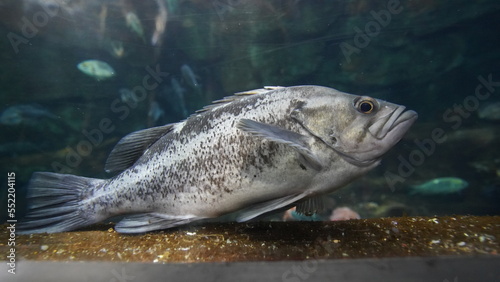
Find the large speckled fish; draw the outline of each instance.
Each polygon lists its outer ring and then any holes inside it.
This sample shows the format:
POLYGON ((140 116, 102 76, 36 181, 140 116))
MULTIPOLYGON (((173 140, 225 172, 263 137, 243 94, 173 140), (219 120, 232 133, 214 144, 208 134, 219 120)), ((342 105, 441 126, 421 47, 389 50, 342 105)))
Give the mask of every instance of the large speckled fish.
POLYGON ((418 116, 414 111, 405 111, 405 107, 368 97, 351 95, 329 88, 317 86, 297 86, 293 87, 272 87, 240 93, 216 102, 181 122, 134 132, 123 138, 112 151, 105 166, 106 171, 123 171, 113 178, 106 180, 43 172, 34 174, 29 186, 30 209, 21 227, 24 233, 55 232, 67 231, 99 222, 116 215, 126 215, 115 227, 119 233, 138 233, 173 227, 197 220, 216 217, 239 210, 237 221, 245 221, 271 211, 297 205, 297 211, 308 214, 316 211, 317 196, 334 191, 375 167, 383 154, 399 141, 418 116))

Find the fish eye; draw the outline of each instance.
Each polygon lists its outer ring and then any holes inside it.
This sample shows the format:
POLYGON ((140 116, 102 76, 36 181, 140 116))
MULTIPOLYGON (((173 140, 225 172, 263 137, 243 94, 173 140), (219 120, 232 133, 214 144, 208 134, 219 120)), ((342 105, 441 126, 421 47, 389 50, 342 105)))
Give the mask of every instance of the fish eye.
POLYGON ((362 98, 355 102, 356 109, 360 112, 364 114, 369 114, 373 112, 376 108, 375 102, 371 99, 367 98, 362 98))
POLYGON ((373 111, 374 106, 372 102, 368 101, 363 101, 365 102, 361 102, 359 106, 360 111, 364 113, 369 113, 373 111))

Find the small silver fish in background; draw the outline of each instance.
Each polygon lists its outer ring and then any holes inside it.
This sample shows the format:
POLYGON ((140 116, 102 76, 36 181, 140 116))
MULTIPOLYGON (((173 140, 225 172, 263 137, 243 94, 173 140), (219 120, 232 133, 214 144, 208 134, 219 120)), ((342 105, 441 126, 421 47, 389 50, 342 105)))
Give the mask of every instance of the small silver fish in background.
POLYGON ((156 0, 156 2, 158 6, 157 12, 158 12, 157 16, 155 18, 155 28, 153 33, 151 37, 151 42, 152 46, 160 46, 162 37, 165 32, 167 20, 167 12, 166 5, 165 1, 160 0, 156 0))
POLYGON ((493 121, 500 121, 500 102, 496 102, 494 103, 490 103, 483 106, 479 108, 478 113, 478 117, 481 119, 493 121))
POLYGON ((39 122, 40 118, 44 118, 57 119, 57 116, 51 113, 46 109, 40 105, 32 104, 23 104, 11 106, 5 109, 0 115, 0 124, 7 125, 18 125, 24 123, 30 123, 34 124, 39 122))
POLYGON ((161 108, 158 102, 154 101, 150 104, 149 112, 148 110, 148 116, 151 122, 155 123, 164 115, 164 111, 161 108))
MULTIPOLYGON (((137 104, 139 101, 136 95, 130 90, 126 88, 121 88, 120 90, 119 88, 120 100, 125 103, 127 103, 130 107, 130 105, 137 105, 137 104)), ((134 107, 136 106, 132 106, 134 107)))
POLYGON ((187 90, 183 87, 181 85, 179 81, 176 77, 171 77, 170 84, 162 88, 157 98, 161 100, 161 104, 165 106, 170 116, 174 116, 180 119, 184 119, 188 117, 190 113, 189 109, 188 111, 186 100, 187 100, 186 92, 187 90))
POLYGON ((450 194, 459 192, 464 189, 469 185, 468 182, 462 179, 454 177, 441 177, 443 178, 438 178, 431 180, 419 185, 413 186, 410 194, 415 195, 413 194, 430 195, 439 195, 450 194))
POLYGON ((296 206, 296 212, 304 214, 319 213, 318 196, 335 191, 377 166, 382 156, 400 140, 417 118, 417 114, 402 106, 365 96, 358 96, 319 86, 296 86, 292 87, 271 87, 238 93, 215 102, 181 122, 137 131, 125 136, 111 152, 105 166, 105 171, 121 173, 109 179, 99 179, 45 172, 34 173, 28 188, 28 197, 31 201, 26 218, 18 225, 22 233, 60 232, 80 228, 120 214, 126 216, 114 227, 120 233, 139 233, 173 227, 238 211, 237 221, 242 222, 272 211, 296 206))
POLYGON ((125 18, 127 27, 129 27, 131 31, 133 31, 137 36, 141 38, 145 41, 144 36, 144 30, 140 20, 136 14, 136 13, 130 11, 126 13, 125 18))
POLYGON ((185 94, 186 90, 181 86, 178 80, 174 77, 172 77, 171 80, 171 86, 173 90, 173 94, 174 94, 176 99, 175 100, 179 106, 179 111, 181 114, 183 118, 189 117, 188 116, 188 111, 186 105, 186 101, 185 94))
POLYGON ((191 88, 195 90, 199 90, 201 85, 200 84, 197 80, 197 76, 196 76, 191 68, 191 67, 186 64, 183 64, 181 67, 181 71, 183 78, 184 82, 191 88))
POLYGON ((80 71, 87 75, 92 77, 99 81, 111 78, 115 76, 115 72, 113 68, 108 64, 105 62, 97 60, 87 60, 78 64, 77 67, 80 71))
POLYGON ((123 42, 116 40, 110 40, 103 44, 103 46, 105 46, 108 52, 116 58, 121 58, 125 56, 126 52, 123 42))

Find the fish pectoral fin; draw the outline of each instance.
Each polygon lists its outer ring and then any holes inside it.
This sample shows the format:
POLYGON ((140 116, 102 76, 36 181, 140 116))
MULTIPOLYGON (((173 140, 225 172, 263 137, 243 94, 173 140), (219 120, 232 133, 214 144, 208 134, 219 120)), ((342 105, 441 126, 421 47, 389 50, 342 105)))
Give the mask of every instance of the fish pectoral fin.
POLYGON ((262 138, 289 146, 298 152, 302 158, 301 161, 316 170, 321 170, 323 166, 321 162, 308 147, 307 142, 308 137, 292 131, 275 126, 247 119, 241 119, 237 126, 239 129, 251 134, 262 138))
POLYGON ((106 162, 105 167, 105 172, 121 171, 126 169, 134 164, 153 143, 163 136, 171 131, 174 125, 172 124, 167 124, 167 125, 141 130, 131 133, 121 139, 111 152, 106 162))
POLYGON ((141 214, 135 214, 127 216, 120 221, 115 225, 115 230, 120 233, 142 233, 151 231, 164 229, 171 228, 177 226, 186 224, 192 221, 203 219, 194 215, 176 216, 159 213, 143 213, 141 214))
POLYGON ((325 209, 324 198, 320 196, 315 196, 317 197, 312 197, 305 200, 297 204, 296 208, 296 212, 307 216, 313 216, 311 215, 322 213, 325 209))
POLYGON ((236 221, 241 222, 247 221, 265 213, 286 207, 303 198, 306 197, 306 194, 295 194, 287 196, 280 198, 271 200, 257 204, 251 206, 245 209, 240 213, 236 219, 236 221))

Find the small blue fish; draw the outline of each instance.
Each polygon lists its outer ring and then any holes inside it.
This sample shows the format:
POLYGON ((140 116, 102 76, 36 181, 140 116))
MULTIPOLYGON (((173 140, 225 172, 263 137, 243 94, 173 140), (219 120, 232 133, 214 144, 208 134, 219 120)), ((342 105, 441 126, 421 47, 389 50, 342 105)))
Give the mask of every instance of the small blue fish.
POLYGON ((196 76, 191 68, 186 64, 185 64, 181 66, 181 72, 184 80, 186 84, 187 84, 192 88, 196 90, 197 90, 200 88, 200 84, 197 80, 197 76, 196 76))
POLYGON ((409 193, 412 195, 416 194, 427 195, 449 194, 456 193, 464 189, 469 185, 468 182, 462 179, 454 177, 445 177, 441 178, 437 178, 416 186, 412 186, 412 191, 409 193))
POLYGON ((160 117, 164 115, 164 111, 162 110, 160 106, 157 102, 153 101, 150 105, 150 108, 148 113, 148 117, 155 123, 160 119, 160 117))
POLYGON ((126 88, 123 88, 119 89, 120 96, 120 100, 123 102, 128 104, 129 105, 138 105, 136 104, 140 101, 139 100, 135 94, 130 90, 126 88))

